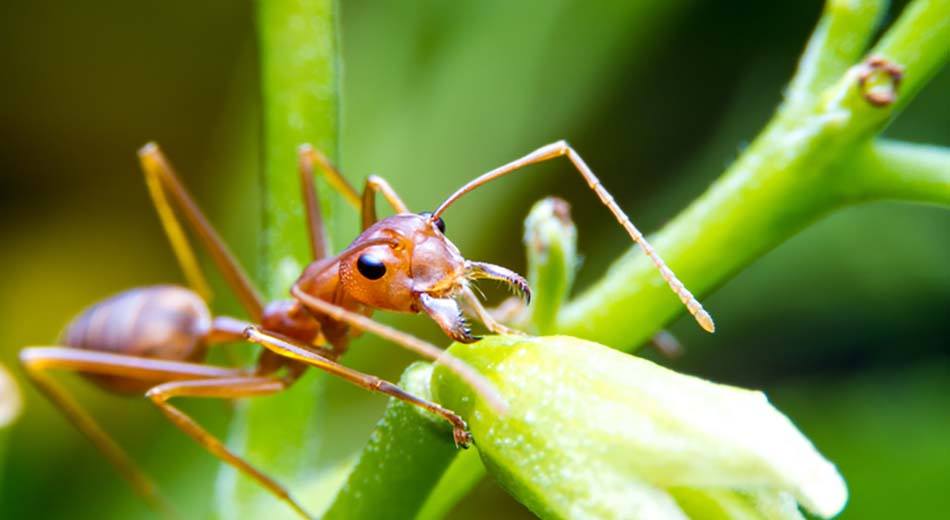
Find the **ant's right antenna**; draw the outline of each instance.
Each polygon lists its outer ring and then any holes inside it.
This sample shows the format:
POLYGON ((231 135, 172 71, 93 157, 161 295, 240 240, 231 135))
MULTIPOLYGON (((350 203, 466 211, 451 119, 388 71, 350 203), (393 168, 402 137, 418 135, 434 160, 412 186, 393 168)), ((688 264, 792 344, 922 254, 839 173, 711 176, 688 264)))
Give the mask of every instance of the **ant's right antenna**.
POLYGON ((542 147, 523 157, 488 172, 467 183, 451 195, 428 217, 434 222, 453 203, 467 193, 489 182, 526 166, 562 156, 566 156, 602 202, 611 212, 628 234, 643 250, 659 271, 662 277, 703 329, 711 333, 716 329, 710 314, 705 311, 701 304, 676 276, 620 207, 583 160, 564 140, 542 147))

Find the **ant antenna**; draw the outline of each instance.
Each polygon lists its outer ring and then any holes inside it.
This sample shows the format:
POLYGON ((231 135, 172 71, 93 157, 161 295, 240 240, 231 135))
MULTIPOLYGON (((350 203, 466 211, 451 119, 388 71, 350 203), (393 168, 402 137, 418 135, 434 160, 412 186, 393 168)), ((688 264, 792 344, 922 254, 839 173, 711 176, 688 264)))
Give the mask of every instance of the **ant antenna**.
POLYGON ((568 158, 600 200, 611 212, 632 239, 637 243, 659 271, 661 276, 671 289, 678 297, 702 328, 711 333, 715 330, 713 319, 701 304, 676 276, 616 202, 612 195, 608 192, 581 157, 563 140, 542 147, 521 158, 499 167, 480 176, 464 185, 446 199, 428 218, 434 222, 452 204, 464 195, 491 181, 529 165, 564 156, 568 158))

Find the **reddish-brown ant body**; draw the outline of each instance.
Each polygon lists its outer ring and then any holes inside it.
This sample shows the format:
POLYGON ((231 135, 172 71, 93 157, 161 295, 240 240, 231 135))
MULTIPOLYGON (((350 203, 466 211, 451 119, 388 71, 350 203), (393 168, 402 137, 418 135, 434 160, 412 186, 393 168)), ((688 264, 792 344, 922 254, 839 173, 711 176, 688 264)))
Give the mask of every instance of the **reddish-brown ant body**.
POLYGON ((66 327, 61 346, 24 348, 19 358, 33 381, 103 453, 154 507, 168 510, 153 484, 85 411, 46 374, 49 369, 80 372, 108 390, 121 393, 143 392, 172 422, 216 456, 250 476, 304 516, 309 516, 284 488, 235 453, 168 401, 177 397, 206 397, 228 399, 274 394, 290 387, 309 366, 316 367, 370 390, 381 392, 431 411, 452 424, 455 442, 464 448, 472 441, 464 421, 454 412, 405 392, 395 385, 336 363, 357 331, 372 332, 450 367, 500 411, 506 407, 502 398, 479 373, 433 345, 369 319, 374 309, 428 314, 450 338, 462 342, 475 342, 464 318, 463 309, 495 333, 512 333, 483 307, 469 285, 472 280, 491 279, 505 283, 527 301, 531 293, 523 277, 501 266, 466 260, 446 237, 441 214, 458 198, 481 185, 523 167, 565 155, 626 230, 658 267, 664 279, 706 330, 713 331, 712 320, 641 235, 575 151, 562 141, 545 147, 476 178, 451 195, 432 213, 411 214, 393 189, 380 177, 370 176, 361 196, 320 153, 308 146, 301 147, 299 168, 313 258, 291 290, 292 299, 264 305, 247 275, 193 201, 156 145, 146 145, 139 153, 151 197, 191 288, 172 286, 144 287, 123 292, 84 311, 66 327), (328 256, 313 176, 317 164, 332 186, 361 211, 363 231, 341 254, 328 256), (206 302, 210 292, 178 217, 176 209, 201 242, 247 312, 250 321, 212 316, 206 302), (252 370, 203 364, 208 346, 232 341, 250 341, 264 348, 252 370), (375 194, 381 193, 395 211, 395 215, 376 221, 375 194))

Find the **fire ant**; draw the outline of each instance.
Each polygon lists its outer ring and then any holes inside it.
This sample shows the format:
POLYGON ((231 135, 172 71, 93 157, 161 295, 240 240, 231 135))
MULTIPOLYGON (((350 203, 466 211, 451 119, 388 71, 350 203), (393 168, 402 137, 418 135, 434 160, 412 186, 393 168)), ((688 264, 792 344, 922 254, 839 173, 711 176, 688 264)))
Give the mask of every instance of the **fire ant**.
POLYGON ((306 518, 310 516, 283 487, 236 454, 169 401, 180 396, 231 399, 274 394, 289 388, 310 367, 319 368, 368 390, 383 393, 436 413, 451 424, 456 445, 466 447, 472 440, 464 420, 449 409, 407 393, 394 384, 338 364, 352 336, 361 331, 373 333, 450 367, 502 413, 506 404, 491 384, 472 368, 433 345, 370 319, 373 310, 428 314, 451 340, 468 343, 475 341, 462 311, 474 316, 492 333, 517 333, 493 319, 473 292, 469 282, 481 279, 500 280, 528 302, 531 289, 519 274, 500 266, 465 259, 446 235, 442 213, 462 196, 480 186, 529 165, 566 156, 594 192, 659 269, 661 275, 704 329, 713 332, 713 320, 650 246, 577 153, 564 140, 546 146, 472 180, 453 193, 432 212, 411 213, 386 180, 370 175, 361 195, 321 153, 306 144, 299 149, 299 170, 313 259, 290 290, 292 299, 265 304, 242 268, 191 197, 156 144, 150 143, 138 151, 147 187, 173 249, 191 288, 167 285, 127 290, 85 310, 65 328, 60 346, 24 348, 19 357, 31 380, 96 446, 141 495, 157 510, 171 511, 152 482, 85 410, 46 373, 50 370, 78 371, 111 393, 144 393, 169 420, 217 457, 245 473, 306 518), (333 257, 328 254, 314 179, 316 165, 345 200, 360 211, 363 231, 345 250, 333 257), (206 302, 210 292, 176 210, 209 254, 248 314, 248 321, 225 316, 212 317, 206 302), (248 369, 203 364, 209 346, 243 340, 263 347, 255 367, 248 369), (396 214, 377 221, 375 202, 379 192, 396 214))

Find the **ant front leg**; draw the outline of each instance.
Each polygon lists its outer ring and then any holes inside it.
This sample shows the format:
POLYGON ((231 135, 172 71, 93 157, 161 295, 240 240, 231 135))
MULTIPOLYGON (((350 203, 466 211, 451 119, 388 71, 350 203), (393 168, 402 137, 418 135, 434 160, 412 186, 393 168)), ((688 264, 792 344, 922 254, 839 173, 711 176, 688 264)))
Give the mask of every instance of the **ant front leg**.
POLYGON ((311 295, 302 290, 297 284, 291 288, 291 295, 314 314, 326 316, 336 321, 345 323, 356 329, 368 332, 392 342, 425 358, 439 362, 454 372, 480 394, 497 413, 504 414, 507 409, 507 404, 490 381, 466 363, 428 342, 373 320, 365 316, 311 295))
POLYGON ((377 220, 377 216, 375 200, 375 194, 381 193, 396 213, 409 213, 408 207, 404 203, 396 192, 386 180, 381 177, 375 175, 371 175, 367 178, 362 197, 361 211, 362 229, 365 230, 374 224, 377 220))
POLYGON ((362 201, 360 196, 342 174, 328 159, 325 155, 308 144, 299 146, 298 153, 298 162, 302 193, 304 200, 313 260, 319 260, 327 257, 329 253, 325 230, 314 178, 314 168, 315 164, 321 169, 330 185, 343 196, 345 200, 357 210, 361 210, 362 201))
POLYGON ((309 144, 304 144, 299 147, 298 152, 302 165, 304 161, 309 164, 308 168, 311 173, 313 172, 313 164, 316 164, 324 174, 329 184, 356 210, 360 210, 361 199, 359 193, 346 179, 324 154, 309 144))
POLYGON ((366 229, 377 221, 375 194, 381 193, 396 213, 409 213, 408 209, 397 193, 384 178, 371 174, 367 179, 362 195, 358 194, 336 167, 327 159, 325 155, 308 144, 304 144, 298 149, 299 169, 313 256, 315 260, 327 257, 327 251, 325 235, 316 187, 313 181, 314 168, 315 164, 322 170, 331 186, 341 193, 346 201, 360 211, 362 229, 366 229))
MULTIPOLYGON (((408 209, 396 192, 386 180, 376 175, 370 175, 367 179, 362 195, 360 195, 323 153, 308 144, 303 144, 298 151, 302 186, 311 234, 311 243, 315 245, 318 225, 322 226, 316 195, 316 188, 313 182, 314 165, 318 166, 331 186, 342 195, 347 202, 361 213, 362 228, 366 229, 377 221, 375 202, 375 193, 382 193, 384 197, 397 213, 409 213, 408 209)), ((316 246, 314 246, 315 260, 324 257, 317 255, 316 246)))
POLYGON ((335 362, 315 352, 303 345, 268 333, 250 325, 245 331, 246 339, 284 357, 290 358, 320 369, 370 391, 382 393, 429 411, 445 419, 453 428, 453 435, 456 445, 466 449, 472 440, 464 420, 453 412, 437 404, 418 397, 409 393, 392 383, 371 375, 360 372, 335 362))

